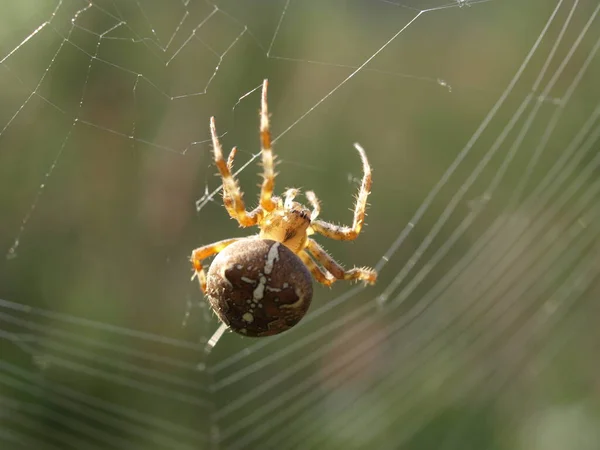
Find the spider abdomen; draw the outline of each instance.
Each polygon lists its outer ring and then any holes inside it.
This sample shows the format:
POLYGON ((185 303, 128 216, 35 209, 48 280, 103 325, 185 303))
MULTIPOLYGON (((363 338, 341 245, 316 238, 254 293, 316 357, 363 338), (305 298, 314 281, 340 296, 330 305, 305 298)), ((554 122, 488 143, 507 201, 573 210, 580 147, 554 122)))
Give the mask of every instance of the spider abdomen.
POLYGON ((243 335, 255 337, 278 334, 296 325, 306 313, 311 303, 313 292, 310 272, 296 254, 280 242, 255 237, 243 239, 228 246, 216 256, 208 271, 206 294, 213 309, 222 321, 232 330, 243 335))

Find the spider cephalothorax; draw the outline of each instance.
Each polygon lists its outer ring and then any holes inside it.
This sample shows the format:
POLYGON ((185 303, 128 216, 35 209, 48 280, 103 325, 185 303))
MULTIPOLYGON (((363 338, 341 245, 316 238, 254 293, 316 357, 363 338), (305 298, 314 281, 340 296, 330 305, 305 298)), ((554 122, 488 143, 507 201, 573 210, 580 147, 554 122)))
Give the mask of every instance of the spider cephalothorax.
POLYGON ((364 223, 366 206, 371 184, 371 170, 364 150, 358 144, 354 144, 362 159, 364 174, 355 207, 352 227, 340 226, 316 219, 321 209, 316 196, 312 191, 305 192, 312 211, 295 201, 299 189, 287 189, 282 198, 273 195, 275 177, 267 105, 267 79, 263 85, 260 119, 260 128, 262 159, 264 170, 259 205, 251 211, 247 211, 238 185, 231 172, 236 152, 235 146, 225 162, 216 130, 214 118, 210 121, 215 163, 223 180, 223 203, 229 214, 243 227, 258 225, 261 233, 250 237, 228 239, 194 249, 191 259, 202 290, 207 296, 216 313, 233 331, 250 336, 263 336, 277 334, 295 325, 305 314, 312 298, 311 274, 317 281, 328 286, 337 280, 360 280, 373 284, 378 276, 374 270, 367 268, 355 268, 345 271, 310 235, 317 233, 336 240, 353 240, 358 236, 364 223), (206 275, 201 261, 218 253, 206 275))
POLYGON ((290 200, 298 191, 294 189, 287 191, 285 203, 279 198, 273 197, 277 206, 274 210, 265 214, 258 224, 260 231, 259 237, 262 239, 271 239, 282 243, 296 254, 305 247, 309 232, 311 223, 311 211, 298 203, 290 200))

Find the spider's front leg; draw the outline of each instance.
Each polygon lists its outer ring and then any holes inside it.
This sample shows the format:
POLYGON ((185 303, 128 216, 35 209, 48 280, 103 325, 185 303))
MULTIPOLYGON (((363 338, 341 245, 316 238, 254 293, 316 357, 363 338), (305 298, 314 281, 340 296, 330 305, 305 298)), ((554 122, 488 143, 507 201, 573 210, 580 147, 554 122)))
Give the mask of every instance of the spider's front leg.
POLYGON ((236 181, 231 172, 234 158, 237 150, 234 146, 228 158, 227 163, 224 159, 221 145, 217 135, 214 117, 210 118, 210 128, 214 151, 214 160, 217 167, 222 178, 223 188, 223 199, 224 205, 230 216, 238 221, 241 226, 246 227, 256 225, 259 220, 262 211, 259 207, 250 212, 246 211, 243 196, 236 181))
POLYGON ((220 252, 228 246, 241 239, 242 238, 233 238, 220 241, 207 245, 198 248, 193 251, 190 259, 196 274, 191 278, 198 277, 198 278, 203 294, 206 290, 206 274, 203 267, 202 262, 205 259, 220 252))
POLYGON ((306 248, 314 257, 334 278, 327 278, 325 281, 317 280, 329 286, 336 280, 360 280, 370 284, 374 284, 377 278, 377 274, 373 269, 367 268, 355 268, 348 270, 346 270, 340 265, 315 241, 311 239, 308 239, 306 248))
POLYGON ((275 172, 274 171, 274 160, 272 151, 267 96, 268 80, 264 79, 261 100, 260 123, 260 132, 261 148, 263 171, 263 182, 261 187, 260 200, 260 207, 266 211, 271 212, 276 208, 277 204, 272 198, 274 187, 275 172))
POLYGON ((367 200, 372 184, 371 169, 364 150, 357 142, 354 146, 359 153, 363 164, 363 169, 364 173, 361 185, 356 201, 354 213, 354 218, 352 227, 340 226, 319 220, 314 220, 311 224, 311 228, 315 231, 329 238, 340 240, 355 240, 360 233, 364 224, 366 213, 367 200))

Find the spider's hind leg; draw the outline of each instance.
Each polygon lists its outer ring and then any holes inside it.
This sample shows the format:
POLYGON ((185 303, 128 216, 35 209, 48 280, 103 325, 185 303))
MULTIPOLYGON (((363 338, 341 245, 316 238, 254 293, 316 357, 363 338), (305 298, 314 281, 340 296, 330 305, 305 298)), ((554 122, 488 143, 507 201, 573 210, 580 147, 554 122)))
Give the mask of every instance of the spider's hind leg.
POLYGON ((299 257, 307 267, 313 276, 318 282, 327 286, 331 286, 336 280, 331 274, 324 269, 318 266, 308 253, 304 251, 298 253, 299 257))
POLYGON ((367 268, 355 268, 348 270, 346 270, 340 265, 315 241, 311 239, 308 239, 306 248, 323 267, 337 280, 360 280, 370 284, 374 284, 377 278, 377 274, 373 269, 367 268))
POLYGON ((206 275, 202 263, 203 260, 220 252, 228 246, 241 239, 242 238, 234 238, 223 240, 197 248, 193 251, 190 259, 192 263, 195 272, 192 278, 197 277, 203 292, 206 292, 206 275))

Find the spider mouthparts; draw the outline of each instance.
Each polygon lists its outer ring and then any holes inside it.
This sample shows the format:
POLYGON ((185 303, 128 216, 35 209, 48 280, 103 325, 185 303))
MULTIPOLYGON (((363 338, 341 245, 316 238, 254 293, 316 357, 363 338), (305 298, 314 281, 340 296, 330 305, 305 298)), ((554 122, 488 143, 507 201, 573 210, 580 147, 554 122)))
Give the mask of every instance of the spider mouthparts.
POLYGON ((292 209, 291 212, 298 215, 302 218, 305 219, 309 219, 309 213, 307 210, 303 209, 292 209))

